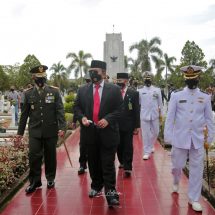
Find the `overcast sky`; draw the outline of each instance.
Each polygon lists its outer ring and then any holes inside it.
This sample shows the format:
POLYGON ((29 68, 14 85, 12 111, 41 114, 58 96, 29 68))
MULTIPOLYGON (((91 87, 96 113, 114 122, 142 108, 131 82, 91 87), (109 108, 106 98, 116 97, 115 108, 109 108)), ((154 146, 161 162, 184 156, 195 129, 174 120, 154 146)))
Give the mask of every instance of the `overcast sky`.
POLYGON ((0 0, 0 65, 12 65, 18 62, 22 64, 25 57, 29 54, 34 54, 42 63, 50 67, 54 63, 62 62, 67 67, 69 63, 69 59, 65 59, 68 52, 77 52, 80 50, 91 53, 95 59, 103 59, 103 43, 105 39, 105 33, 113 33, 113 23, 115 26, 115 33, 122 33, 122 37, 125 45, 125 54, 129 55, 128 47, 134 43, 144 39, 150 39, 155 36, 161 37, 162 43, 161 49, 170 56, 175 56, 179 62, 181 55, 181 51, 184 45, 187 40, 194 40, 203 50, 206 56, 207 61, 215 57, 215 0, 206 0, 202 1, 194 0, 114 0, 0 0))

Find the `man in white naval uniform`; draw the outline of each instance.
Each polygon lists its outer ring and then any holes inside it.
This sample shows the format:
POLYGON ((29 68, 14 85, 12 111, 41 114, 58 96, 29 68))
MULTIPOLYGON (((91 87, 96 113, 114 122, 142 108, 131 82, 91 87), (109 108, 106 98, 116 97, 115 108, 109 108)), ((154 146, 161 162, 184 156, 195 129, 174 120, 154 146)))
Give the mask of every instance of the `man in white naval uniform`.
POLYGON ((171 157, 172 159, 173 188, 173 192, 178 192, 180 179, 183 167, 185 166, 188 155, 189 157, 189 183, 188 192, 189 202, 192 206, 193 210, 198 211, 202 211, 202 207, 199 201, 201 194, 204 163, 204 135, 203 130, 207 125, 208 133, 208 143, 212 142, 215 130, 213 123, 211 103, 209 95, 201 91, 197 86, 199 81, 199 77, 202 67, 192 65, 183 67, 180 69, 184 74, 185 82, 187 86, 183 89, 172 93, 168 109, 164 132, 164 140, 172 145, 171 157))
POLYGON ((161 92, 160 88, 158 88, 152 85, 152 73, 147 71, 143 75, 145 86, 137 91, 139 91, 140 110, 141 108, 140 115, 142 136, 142 139, 144 144, 143 153, 143 158, 144 160, 148 160, 152 152, 154 152, 154 145, 157 139, 159 132, 159 120, 162 116, 163 110, 162 105, 163 107, 162 100, 161 92))

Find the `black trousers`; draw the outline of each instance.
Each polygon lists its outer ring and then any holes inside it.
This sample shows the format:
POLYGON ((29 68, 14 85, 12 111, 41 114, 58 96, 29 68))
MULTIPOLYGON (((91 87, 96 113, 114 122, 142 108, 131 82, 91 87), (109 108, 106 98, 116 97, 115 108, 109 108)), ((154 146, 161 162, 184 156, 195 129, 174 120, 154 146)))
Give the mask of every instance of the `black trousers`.
POLYGON ((133 152, 133 131, 120 131, 120 143, 117 149, 117 154, 119 162, 124 165, 124 170, 132 170, 133 152))
POLYGON ((91 180, 92 178, 91 188, 96 190, 98 191, 102 189, 104 186, 106 192, 110 190, 115 190, 116 180, 115 163, 114 165, 116 150, 117 150, 117 146, 110 147, 106 147, 102 144, 102 140, 100 136, 100 129, 95 128, 95 135, 96 139, 93 145, 87 145, 88 164, 91 180))
POLYGON ((84 167, 84 168, 86 167, 87 159, 87 150, 86 146, 87 142, 86 141, 86 137, 85 139, 80 129, 80 138, 79 149, 80 153, 79 160, 80 166, 84 167))
POLYGON ((50 181, 55 179, 56 171, 57 160, 56 159, 56 146, 58 138, 57 137, 45 138, 41 138, 29 137, 29 167, 30 165, 29 179, 30 183, 36 182, 40 182, 41 180, 41 167, 43 158, 44 156, 45 168, 45 173, 47 181, 50 181))

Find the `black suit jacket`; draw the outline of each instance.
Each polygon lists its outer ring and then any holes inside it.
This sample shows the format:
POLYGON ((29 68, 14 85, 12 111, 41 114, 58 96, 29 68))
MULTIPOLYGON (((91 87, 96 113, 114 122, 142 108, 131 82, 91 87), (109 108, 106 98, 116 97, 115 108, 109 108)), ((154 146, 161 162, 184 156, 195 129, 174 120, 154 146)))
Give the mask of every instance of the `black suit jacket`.
POLYGON ((121 117, 119 123, 119 129, 122 131, 132 131, 136 128, 139 128, 140 126, 140 113, 139 96, 139 92, 136 91, 132 89, 128 88, 124 97, 122 112, 121 117))
MULTIPOLYGON (((104 85, 101 98, 99 116, 99 120, 103 119, 107 120, 109 124, 106 128, 102 129, 98 129, 99 131, 101 143, 102 144, 107 147, 111 147, 117 145, 119 142, 119 128, 118 123, 120 116, 123 102, 119 86, 104 82, 104 85)), ((85 117, 89 120, 93 121, 93 84, 91 83, 81 87, 78 91, 74 107, 74 111, 81 125, 82 123, 82 118, 85 117)), ((95 144, 95 129, 92 124, 88 127, 82 126, 82 133, 87 139, 86 144, 95 144)))

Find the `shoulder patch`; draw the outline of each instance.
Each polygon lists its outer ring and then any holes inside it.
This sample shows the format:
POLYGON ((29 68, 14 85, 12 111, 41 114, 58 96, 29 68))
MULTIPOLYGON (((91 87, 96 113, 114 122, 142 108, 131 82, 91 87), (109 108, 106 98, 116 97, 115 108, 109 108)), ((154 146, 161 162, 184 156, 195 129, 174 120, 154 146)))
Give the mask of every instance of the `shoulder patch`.
POLYGON ((199 91, 205 94, 210 95, 210 94, 205 91, 201 90, 199 91))
POLYGON ((26 92, 34 88, 32 86, 31 88, 25 89, 24 92, 26 92))
POLYGON ((58 87, 54 86, 48 86, 55 89, 60 89, 58 87))

